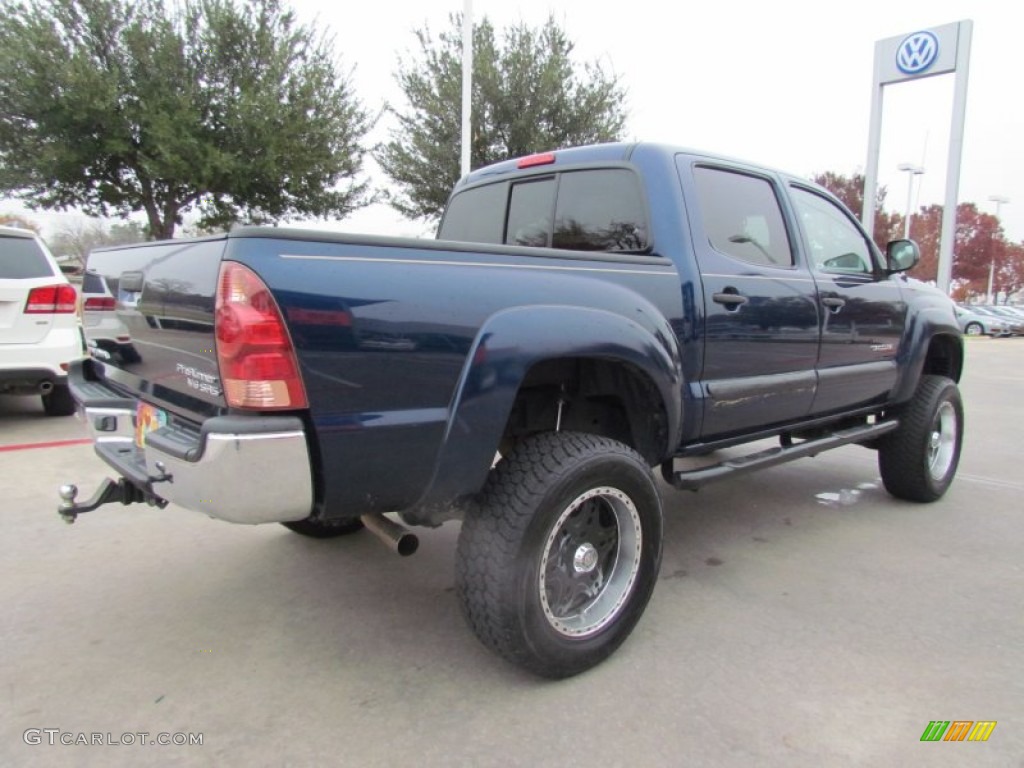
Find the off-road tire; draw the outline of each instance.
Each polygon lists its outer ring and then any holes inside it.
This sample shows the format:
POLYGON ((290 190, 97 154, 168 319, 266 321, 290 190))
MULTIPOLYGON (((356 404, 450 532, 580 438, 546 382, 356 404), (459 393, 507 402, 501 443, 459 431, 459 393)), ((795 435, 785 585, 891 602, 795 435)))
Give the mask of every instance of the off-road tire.
POLYGON ((49 416, 65 416, 74 415, 76 408, 76 404, 67 384, 56 384, 48 394, 40 395, 45 413, 49 416))
POLYGON ((901 427, 879 440, 878 461, 883 484, 890 494, 901 499, 919 502, 932 502, 943 496, 955 476, 960 456, 964 421, 962 401, 956 382, 946 377, 926 374, 921 380, 911 401, 899 415, 901 427))
POLYGON ((648 466, 637 452, 617 441, 589 434, 559 432, 526 437, 493 470, 483 491, 467 510, 457 547, 456 588, 466 619, 482 643, 511 662, 544 677, 564 679, 599 664, 622 644, 642 615, 656 582, 662 548, 662 514, 660 497, 648 466))

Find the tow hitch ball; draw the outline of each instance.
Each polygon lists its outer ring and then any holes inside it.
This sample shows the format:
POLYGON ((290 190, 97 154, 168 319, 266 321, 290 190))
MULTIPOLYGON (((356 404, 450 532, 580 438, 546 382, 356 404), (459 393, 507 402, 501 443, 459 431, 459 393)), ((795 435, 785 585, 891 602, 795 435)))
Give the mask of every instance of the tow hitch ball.
MULTIPOLYGON (((61 502, 58 508, 58 514, 68 524, 74 523, 78 515, 87 512, 94 510, 103 504, 117 502, 125 505, 149 500, 144 492, 122 478, 116 482, 106 477, 91 499, 83 503, 75 503, 79 488, 72 484, 62 485, 59 490, 61 502)), ((160 504, 154 497, 150 497, 152 503, 160 504)))

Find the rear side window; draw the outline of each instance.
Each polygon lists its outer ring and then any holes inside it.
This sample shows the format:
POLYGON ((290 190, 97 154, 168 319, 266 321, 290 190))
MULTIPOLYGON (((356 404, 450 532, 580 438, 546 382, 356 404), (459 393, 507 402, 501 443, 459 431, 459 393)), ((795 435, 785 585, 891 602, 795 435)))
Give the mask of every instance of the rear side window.
POLYGON ((34 239, 14 237, 0 237, 0 278, 27 279, 53 276, 53 271, 41 248, 34 239))
POLYGON ((792 266, 794 262, 791 246, 778 201, 771 183, 762 178, 716 168, 698 167, 694 171, 702 222, 711 246, 721 253, 751 264, 774 266, 792 266))
POLYGON ((440 239, 588 251, 621 252, 639 252, 648 247, 646 210, 639 181, 635 173, 626 168, 572 171, 509 183, 504 182, 473 188, 453 197, 439 232, 440 239))

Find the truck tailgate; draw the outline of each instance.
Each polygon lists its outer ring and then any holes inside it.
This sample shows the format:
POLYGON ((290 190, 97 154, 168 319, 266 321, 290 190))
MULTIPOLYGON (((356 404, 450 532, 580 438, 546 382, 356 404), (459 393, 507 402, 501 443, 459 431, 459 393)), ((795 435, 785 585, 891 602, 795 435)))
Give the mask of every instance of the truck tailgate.
POLYGON ((115 311, 130 335, 136 354, 126 358, 108 354, 93 345, 96 371, 105 379, 127 394, 141 398, 159 407, 197 420, 222 412, 225 404, 218 368, 215 343, 214 314, 217 278, 226 240, 222 237, 202 240, 158 242, 92 252, 87 267, 103 277, 116 303, 115 311))

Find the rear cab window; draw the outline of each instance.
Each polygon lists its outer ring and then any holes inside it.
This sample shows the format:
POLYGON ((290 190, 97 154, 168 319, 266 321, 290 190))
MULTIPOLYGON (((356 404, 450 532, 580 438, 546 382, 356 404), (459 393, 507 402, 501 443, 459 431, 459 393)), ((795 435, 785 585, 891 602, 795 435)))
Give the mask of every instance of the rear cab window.
POLYGON ((565 171, 480 185, 457 193, 451 200, 438 233, 439 239, 469 242, 555 248, 582 251, 638 253, 649 249, 647 211, 639 180, 632 170, 625 168, 602 168, 565 171))
POLYGON ((45 254, 37 242, 33 238, 13 237, 2 236, 0 240, 0 279, 30 279, 53 276, 54 272, 45 254))

